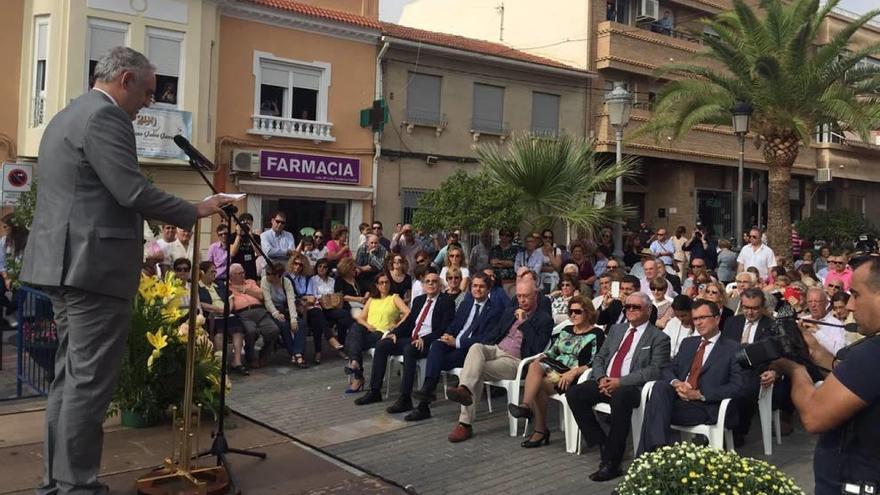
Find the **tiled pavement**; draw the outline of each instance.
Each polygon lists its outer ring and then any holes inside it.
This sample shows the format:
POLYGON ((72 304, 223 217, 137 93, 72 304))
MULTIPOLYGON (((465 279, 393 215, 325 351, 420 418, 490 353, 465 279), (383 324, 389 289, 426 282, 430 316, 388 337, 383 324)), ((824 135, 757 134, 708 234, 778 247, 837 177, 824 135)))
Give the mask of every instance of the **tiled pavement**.
MULTIPOLYGON (((230 400, 231 407, 241 413, 266 423, 363 469, 394 481, 420 494, 448 494, 469 493, 492 494, 608 494, 613 488, 613 483, 594 483, 586 477, 598 465, 598 453, 592 449, 579 456, 565 453, 563 436, 558 427, 558 407, 551 404, 551 421, 552 440, 549 446, 537 449, 524 449, 519 446, 520 438, 509 438, 504 396, 492 399, 494 412, 489 415, 484 398, 480 403, 473 439, 459 444, 451 444, 445 439, 458 417, 458 406, 445 400, 434 404, 432 419, 414 424, 404 422, 401 415, 388 415, 383 410, 395 400, 399 379, 394 373, 390 400, 367 406, 355 406, 352 402, 355 397, 342 394, 346 385, 340 359, 326 359, 322 365, 305 370, 294 369, 280 362, 261 370, 254 370, 249 377, 235 377, 230 400)), ((812 493, 812 453, 815 439, 800 429, 775 446, 770 461, 792 476, 808 494, 812 493)), ((764 459, 760 439, 760 428, 756 421, 747 444, 739 453, 764 459)))

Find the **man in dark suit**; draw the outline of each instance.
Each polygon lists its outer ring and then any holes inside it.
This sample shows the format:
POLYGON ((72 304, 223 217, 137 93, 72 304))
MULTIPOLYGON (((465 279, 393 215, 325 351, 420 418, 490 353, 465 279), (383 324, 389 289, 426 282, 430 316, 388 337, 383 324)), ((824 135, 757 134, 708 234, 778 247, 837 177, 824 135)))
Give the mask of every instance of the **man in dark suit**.
POLYGON ((594 481, 606 481, 623 475, 620 467, 630 429, 632 412, 641 403, 641 388, 646 382, 657 379, 661 366, 670 360, 670 338, 649 322, 650 309, 654 307, 649 297, 641 292, 633 292, 627 297, 624 309, 629 323, 611 326, 606 339, 593 361, 588 381, 570 387, 566 393, 566 399, 588 445, 599 445, 601 458, 600 467, 589 477, 594 481), (610 403, 611 407, 611 425, 609 433, 605 434, 594 415, 592 407, 600 402, 610 403))
MULTIPOLYGON (((727 319, 721 334, 723 338, 731 340, 744 346, 769 337, 769 330, 773 320, 764 314, 766 299, 764 292, 755 288, 749 288, 740 293, 740 307, 742 314, 727 319)), ((737 448, 742 445, 748 432, 757 407, 757 401, 762 387, 768 387, 776 381, 777 377, 776 371, 768 369, 768 364, 752 370, 744 370, 745 380, 745 388, 744 397, 734 402, 737 409, 738 423, 733 429, 734 444, 737 448)))
POLYGON ((543 296, 539 294, 536 285, 530 280, 517 281, 516 290, 518 307, 512 307, 504 312, 486 336, 485 344, 475 343, 469 349, 464 363, 459 386, 447 389, 447 395, 449 399, 462 405, 458 423, 448 437, 449 441, 454 443, 466 440, 472 436, 472 423, 475 416, 474 398, 479 399, 482 393, 484 380, 514 379, 521 359, 543 352, 547 346, 554 326, 552 317, 538 307, 538 298, 543 296))
POLYGON ((412 310, 407 318, 393 330, 389 332, 376 344, 370 378, 370 389, 365 395, 355 400, 355 404, 364 405, 382 401, 381 389, 386 371, 388 357, 392 355, 404 355, 404 367, 401 379, 400 396, 394 404, 385 410, 389 413, 401 413, 412 409, 411 393, 419 359, 426 357, 431 346, 439 337, 445 333, 455 314, 454 300, 440 290, 440 278, 432 266, 422 281, 424 293, 413 300, 412 310))
POLYGON ((132 315, 132 300, 138 288, 143 250, 143 226, 144 216, 189 229, 198 218, 217 213, 226 200, 215 197, 195 205, 156 189, 140 172, 132 121, 141 109, 151 104, 155 89, 155 69, 143 55, 124 46, 111 49, 96 65, 94 89, 75 99, 52 119, 42 135, 36 177, 39 182, 37 204, 23 261, 21 280, 43 288, 53 303, 59 346, 56 354, 55 377, 48 394, 43 462, 46 475, 38 493, 104 493, 107 487, 98 480, 102 449, 102 424, 117 380, 132 315))
MULTIPOLYGON (((631 275, 626 275, 620 283, 620 297, 617 299, 613 299, 610 292, 606 294, 601 307, 596 309, 599 311, 596 324, 603 325, 626 324, 627 320, 627 315, 624 309, 624 301, 632 294, 640 290, 640 282, 639 278, 631 275)), ((649 315, 649 321, 653 326, 657 318, 657 310, 652 303, 649 315)))
POLYGON ((491 282, 485 273, 479 272, 472 277, 470 291, 459 307, 452 322, 441 337, 432 344, 428 353, 424 385, 421 389, 412 394, 419 402, 417 407, 403 419, 407 421, 419 421, 430 417, 430 404, 435 398, 435 390, 440 378, 441 372, 463 366, 469 348, 475 343, 485 343, 484 339, 488 336, 489 330, 497 321, 503 310, 507 296, 503 292, 500 299, 489 297, 491 282))
MULTIPOLYGON (((723 399, 740 397, 744 389, 744 373, 734 357, 740 345, 728 339, 721 338, 719 326, 720 312, 717 304, 699 298, 693 305, 692 314, 695 327, 699 335, 687 338, 682 342, 679 352, 672 361, 663 368, 660 378, 655 382, 646 406, 638 454, 671 444, 671 424, 687 426, 716 423, 718 417, 719 405, 723 399)), ((732 424, 736 420, 728 415, 728 422, 732 424)))

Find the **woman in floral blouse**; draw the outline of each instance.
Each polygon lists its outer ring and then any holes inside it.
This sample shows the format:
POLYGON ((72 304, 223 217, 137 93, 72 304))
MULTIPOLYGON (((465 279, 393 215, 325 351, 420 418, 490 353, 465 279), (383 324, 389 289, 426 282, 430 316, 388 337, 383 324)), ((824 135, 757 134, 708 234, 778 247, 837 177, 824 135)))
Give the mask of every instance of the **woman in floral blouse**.
POLYGON ((549 397, 558 393, 564 393, 569 386, 576 383, 580 375, 590 368, 592 360, 604 341, 604 332, 594 324, 598 313, 590 300, 582 296, 571 297, 568 306, 569 319, 572 323, 555 336, 547 352, 530 364, 525 381, 525 390, 522 405, 510 404, 509 409, 513 417, 533 419, 534 430, 521 446, 527 448, 540 447, 549 443, 549 432, 546 421, 549 397), (565 373, 560 373, 554 370, 543 360, 551 358, 569 369, 565 373))

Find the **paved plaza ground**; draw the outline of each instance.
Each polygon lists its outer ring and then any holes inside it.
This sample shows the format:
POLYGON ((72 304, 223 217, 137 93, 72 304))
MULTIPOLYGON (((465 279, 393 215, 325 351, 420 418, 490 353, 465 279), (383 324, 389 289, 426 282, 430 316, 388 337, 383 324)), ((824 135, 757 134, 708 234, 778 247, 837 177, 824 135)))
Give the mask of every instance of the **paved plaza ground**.
MULTIPOLYGON (((615 483, 594 483, 586 477, 598 466, 598 451, 585 449, 581 456, 566 453, 563 436, 558 427, 558 407, 551 406, 551 444, 540 449, 524 449, 519 446, 520 438, 508 437, 506 398, 493 398, 493 414, 487 412, 485 397, 480 403, 473 439, 453 445, 445 439, 458 418, 459 405, 443 400, 435 404, 432 419, 415 424, 404 422, 401 415, 389 415, 383 410, 396 399, 399 378, 395 372, 391 382, 391 397, 383 402, 366 406, 354 406, 354 397, 343 394, 346 385, 341 360, 327 359, 319 366, 304 370, 296 369, 282 363, 278 354, 278 362, 267 368, 253 371, 250 377, 235 377, 230 403, 235 410, 384 478, 392 480, 418 493, 427 495, 475 493, 486 494, 609 494, 615 483)), ((774 445, 773 455, 766 459, 793 477, 807 494, 813 493, 812 455, 815 438, 798 428, 793 435, 783 438, 783 445, 774 445)), ((738 452, 764 460, 760 438, 760 427, 756 420, 745 447, 738 452)))

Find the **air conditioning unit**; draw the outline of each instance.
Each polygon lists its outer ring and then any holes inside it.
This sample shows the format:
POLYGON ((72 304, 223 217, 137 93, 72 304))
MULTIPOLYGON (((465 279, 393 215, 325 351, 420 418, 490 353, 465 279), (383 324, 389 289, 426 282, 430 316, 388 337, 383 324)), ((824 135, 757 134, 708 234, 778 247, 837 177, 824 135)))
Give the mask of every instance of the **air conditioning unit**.
POLYGON ((636 0, 637 9, 636 16, 638 21, 649 20, 653 21, 659 19, 659 0, 636 0))
POLYGON ((234 149, 232 152, 231 167, 233 172, 255 173, 259 172, 259 154, 248 150, 234 149))
POLYGON ((822 168, 818 169, 817 168, 816 183, 822 183, 831 182, 832 178, 831 168, 822 168))

